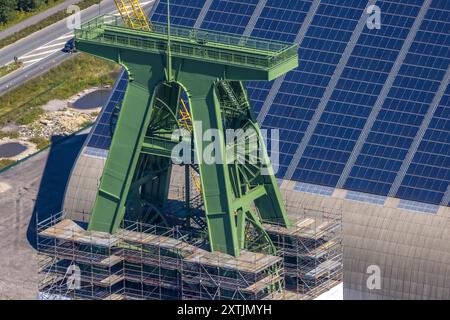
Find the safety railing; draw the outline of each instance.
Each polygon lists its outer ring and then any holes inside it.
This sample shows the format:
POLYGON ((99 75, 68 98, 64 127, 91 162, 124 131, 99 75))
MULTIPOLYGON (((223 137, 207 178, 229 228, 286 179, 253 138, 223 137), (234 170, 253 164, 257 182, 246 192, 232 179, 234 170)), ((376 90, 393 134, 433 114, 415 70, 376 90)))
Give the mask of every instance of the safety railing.
MULTIPOLYGON (((172 40, 171 49, 173 56, 191 57, 214 61, 218 61, 261 68, 270 68, 297 57, 297 46, 281 42, 264 40, 255 38, 237 36, 229 34, 175 26, 170 28, 172 40)), ((152 32, 132 30, 125 26, 119 17, 105 15, 98 17, 82 25, 80 29, 75 30, 75 38, 79 41, 93 41, 106 44, 117 45, 149 51, 155 51, 159 53, 167 51, 167 25, 153 24, 152 32)))

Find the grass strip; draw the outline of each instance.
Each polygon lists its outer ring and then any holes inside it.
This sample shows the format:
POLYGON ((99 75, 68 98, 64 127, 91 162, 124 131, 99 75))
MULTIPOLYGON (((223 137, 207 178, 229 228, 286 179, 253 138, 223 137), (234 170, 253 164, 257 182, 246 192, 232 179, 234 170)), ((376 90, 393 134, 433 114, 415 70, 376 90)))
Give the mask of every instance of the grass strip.
POLYGON ((0 171, 3 168, 8 166, 16 162, 15 160, 7 159, 0 159, 0 171))
POLYGON ((8 92, 0 97, 0 127, 10 123, 14 123, 20 125, 28 124, 36 120, 43 112, 41 106, 52 100, 57 99, 64 100, 90 87, 104 85, 112 85, 120 69, 119 65, 82 53, 80 53, 43 74, 35 78, 28 81, 21 86, 8 92))
POLYGON ((14 62, 7 65, 0 67, 0 78, 18 69, 22 66, 22 63, 20 62, 14 62))

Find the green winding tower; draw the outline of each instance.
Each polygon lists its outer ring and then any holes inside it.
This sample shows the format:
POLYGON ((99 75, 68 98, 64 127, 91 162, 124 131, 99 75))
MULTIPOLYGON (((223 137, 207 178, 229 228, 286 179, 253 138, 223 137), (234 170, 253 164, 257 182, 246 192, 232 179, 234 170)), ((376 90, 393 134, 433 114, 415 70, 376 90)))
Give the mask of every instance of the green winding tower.
MULTIPOLYGON (((257 235, 252 241, 261 240, 274 247, 262 226, 262 222, 289 226, 286 211, 266 150, 263 146, 263 159, 256 163, 248 161, 241 163, 227 157, 227 150, 236 149, 239 138, 227 143, 225 139, 227 129, 253 129, 258 143, 262 143, 260 130, 248 100, 242 81, 270 81, 297 67, 298 63, 297 47, 294 45, 193 29, 154 24, 151 32, 131 29, 123 26, 121 19, 113 16, 101 16, 85 24, 75 32, 76 46, 78 50, 119 63, 127 69, 130 80, 120 112, 89 224, 89 229, 113 233, 117 231, 126 213, 131 211, 141 219, 146 215, 145 221, 164 221, 164 215, 160 211, 167 201, 172 165, 171 151, 181 141, 173 141, 173 132, 180 128, 179 114, 183 111, 180 99, 183 92, 187 94, 192 131, 193 143, 190 151, 200 160, 207 147, 203 140, 203 132, 208 129, 216 129, 224 134, 216 138, 216 158, 223 160, 216 163, 201 162, 190 166, 199 173, 204 211, 204 219, 211 251, 218 251, 238 256, 241 249, 249 247, 248 224, 257 235), (144 203, 151 205, 152 211, 143 212, 144 203)), ((186 197, 189 206, 189 193, 186 197)), ((187 173, 186 182, 190 181, 187 173)))

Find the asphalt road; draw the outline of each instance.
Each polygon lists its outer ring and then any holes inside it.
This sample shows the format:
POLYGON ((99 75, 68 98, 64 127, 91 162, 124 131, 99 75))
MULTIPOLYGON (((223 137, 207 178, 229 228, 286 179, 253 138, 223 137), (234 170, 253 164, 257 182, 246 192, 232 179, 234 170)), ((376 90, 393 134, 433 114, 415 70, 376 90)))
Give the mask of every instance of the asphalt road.
MULTIPOLYGON (((18 41, 0 50, 0 66, 1 66, 13 61, 14 57, 15 56, 19 57, 59 37, 72 31, 67 26, 66 19, 64 19, 39 31, 34 33, 29 36, 18 41)), ((99 6, 95 5, 86 9, 81 12, 81 21, 85 22, 92 19, 100 14, 112 13, 116 9, 114 0, 103 0, 99 6)))
POLYGON ((43 73, 47 71, 51 68, 59 64, 68 58, 69 58, 69 55, 62 52, 59 52, 46 59, 44 59, 39 63, 33 65, 25 69, 21 69, 2 78, 0 78, 0 96, 6 92, 19 86, 26 81, 43 73))
MULTIPOLYGON (((13 61, 14 57, 20 57, 72 31, 68 28, 64 19, 19 41, 0 50, 0 67, 13 61)), ((51 67, 70 57, 70 54, 58 51, 53 54, 40 61, 26 68, 20 69, 4 77, 0 78, 0 95, 13 88, 19 85, 26 80, 34 77, 46 71, 51 67)), ((114 0, 103 0, 99 6, 95 5, 86 9, 81 12, 81 21, 84 22, 88 21, 99 15, 104 14, 111 13, 116 10, 114 0)))
POLYGON ((40 13, 25 20, 0 32, 0 39, 7 37, 15 33, 44 19, 56 13, 65 9, 70 5, 78 3, 83 0, 66 0, 66 1, 55 6, 47 10, 40 13))

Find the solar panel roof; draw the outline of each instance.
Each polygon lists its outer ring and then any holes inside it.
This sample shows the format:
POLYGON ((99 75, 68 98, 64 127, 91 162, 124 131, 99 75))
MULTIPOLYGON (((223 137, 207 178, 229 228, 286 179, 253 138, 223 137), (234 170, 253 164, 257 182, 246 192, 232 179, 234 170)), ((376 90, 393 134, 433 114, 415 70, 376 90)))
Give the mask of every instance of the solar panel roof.
MULTIPOLYGON (((307 184, 338 188, 435 204, 450 205, 450 91, 449 87, 450 69, 450 1, 441 0, 219 0, 171 0, 171 22, 175 24, 262 38, 293 42, 299 44, 299 68, 272 82, 250 82, 246 84, 253 107, 263 128, 280 129, 280 168, 276 177, 301 182, 307 184), (381 29, 372 29, 367 26, 368 15, 365 8, 376 4, 381 10, 381 29)), ((103 148, 109 148, 105 118, 103 114, 92 140, 93 145, 103 148)), ((167 0, 160 0, 155 6, 151 16, 153 22, 166 22, 167 0)), ((124 92, 118 89, 118 96, 124 92)))
POLYGON ((92 133, 89 137, 89 141, 87 143, 87 147, 99 149, 104 150, 109 150, 111 142, 112 133, 113 133, 111 126, 112 125, 117 112, 118 111, 113 111, 117 108, 115 107, 119 108, 124 97, 128 82, 128 76, 127 72, 123 72, 119 78, 116 83, 112 93, 108 102, 99 115, 92 133))

